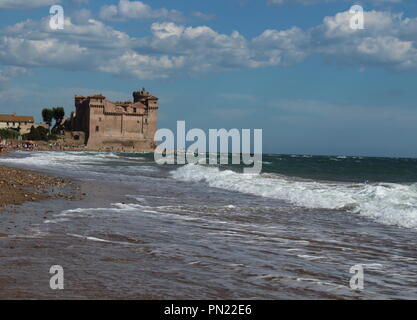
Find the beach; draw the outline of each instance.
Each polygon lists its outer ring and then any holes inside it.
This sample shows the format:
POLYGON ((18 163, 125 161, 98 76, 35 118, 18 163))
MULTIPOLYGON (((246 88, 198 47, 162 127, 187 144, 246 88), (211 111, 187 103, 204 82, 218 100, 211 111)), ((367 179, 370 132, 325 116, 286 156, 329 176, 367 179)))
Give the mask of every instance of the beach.
POLYGON ((43 151, 22 151, 16 150, 0 158, 0 164, 23 170, 31 169, 42 175, 71 180, 80 196, 70 200, 64 197, 44 199, 13 206, 14 213, 0 209, 0 287, 0 298, 131 299, 409 299, 417 296, 415 281, 417 266, 415 242, 417 202, 415 188, 417 159, 401 159, 348 157, 322 157, 291 155, 264 155, 264 173, 254 176, 243 175, 240 167, 195 165, 175 166, 158 166, 153 159, 153 154, 43 151), (49 288, 49 267, 60 264, 65 270, 65 290, 54 291, 49 288), (351 276, 350 269, 359 264, 365 269, 365 288, 361 291, 351 290, 349 283, 351 276))
MULTIPOLYGON (((3 207, 13 205, 20 205, 26 202, 31 202, 60 197, 72 199, 73 195, 63 194, 69 192, 60 192, 69 186, 75 184, 71 180, 38 173, 30 170, 26 170, 5 166, 0 166, 0 209, 3 207)), ((13 142, 1 147, 0 157, 4 156, 9 152, 19 150, 27 150, 27 148, 23 148, 21 144, 13 142)), ((45 146, 38 145, 30 150, 43 150, 45 146)))
POLYGON ((53 177, 36 173, 31 171, 13 168, 4 166, 0 166, 0 208, 9 205, 20 205, 26 202, 31 202, 49 199, 59 197, 66 197, 67 199, 71 199, 72 195, 65 195, 59 191, 72 183, 69 179, 65 179, 53 177))

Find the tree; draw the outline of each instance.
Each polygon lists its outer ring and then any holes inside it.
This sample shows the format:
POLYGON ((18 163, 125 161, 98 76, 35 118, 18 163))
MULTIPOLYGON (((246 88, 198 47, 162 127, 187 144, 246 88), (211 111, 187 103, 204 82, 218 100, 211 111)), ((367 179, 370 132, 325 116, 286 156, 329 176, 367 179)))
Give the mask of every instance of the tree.
POLYGON ((44 108, 42 111, 42 117, 44 122, 50 126, 51 126, 53 118, 53 111, 52 109, 44 108))
POLYGON ((52 109, 53 118, 55 119, 55 124, 53 130, 55 133, 58 129, 59 131, 59 126, 60 126, 62 121, 65 116, 65 111, 63 107, 57 107, 52 109))
POLYGON ((63 119, 65 116, 65 112, 63 107, 56 107, 58 108, 53 108, 53 117, 56 121, 56 122, 55 126, 59 124, 63 119))
POLYGON ((0 129, 0 138, 5 139, 17 139, 19 135, 18 131, 17 130, 9 129, 0 129))
POLYGON ((53 135, 50 135, 49 130, 43 127, 39 127, 35 128, 36 127, 32 126, 29 133, 24 135, 23 136, 24 139, 28 140, 41 141, 39 140, 45 141, 47 141, 55 138, 53 135))

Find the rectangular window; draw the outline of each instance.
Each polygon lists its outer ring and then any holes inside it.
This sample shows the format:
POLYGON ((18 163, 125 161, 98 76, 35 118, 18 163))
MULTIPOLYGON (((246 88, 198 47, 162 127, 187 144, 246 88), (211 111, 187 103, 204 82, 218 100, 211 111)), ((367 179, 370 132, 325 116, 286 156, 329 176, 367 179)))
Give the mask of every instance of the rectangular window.
POLYGON ((99 132, 99 126, 96 126, 96 132, 99 132))
POLYGON ((137 109, 135 108, 133 108, 134 113, 138 112, 137 111, 137 109))

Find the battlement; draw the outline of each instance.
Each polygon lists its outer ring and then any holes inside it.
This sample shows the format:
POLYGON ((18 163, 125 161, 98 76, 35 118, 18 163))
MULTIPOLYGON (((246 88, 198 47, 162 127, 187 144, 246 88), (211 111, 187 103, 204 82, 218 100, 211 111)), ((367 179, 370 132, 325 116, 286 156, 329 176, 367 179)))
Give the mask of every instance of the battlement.
POLYGON ((72 113, 71 122, 71 130, 75 132, 85 132, 85 143, 90 148, 98 149, 105 148, 111 148, 122 145, 125 145, 127 140, 132 147, 134 152, 136 149, 149 150, 153 148, 154 144, 153 138, 157 128, 158 98, 144 89, 140 91, 133 92, 134 101, 123 101, 113 102, 108 100, 101 94, 96 94, 88 96, 78 95, 75 96, 75 103, 76 111, 72 113))
POLYGON ((141 91, 139 91, 133 92, 134 103, 135 102, 144 102, 148 100, 158 100, 158 98, 150 93, 151 92, 146 91, 144 87, 141 91))

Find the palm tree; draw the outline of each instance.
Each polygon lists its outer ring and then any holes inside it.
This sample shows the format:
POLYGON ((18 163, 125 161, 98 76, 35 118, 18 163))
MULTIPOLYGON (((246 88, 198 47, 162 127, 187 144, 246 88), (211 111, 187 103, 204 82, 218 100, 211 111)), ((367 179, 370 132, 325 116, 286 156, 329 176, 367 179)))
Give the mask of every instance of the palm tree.
POLYGON ((46 108, 45 107, 42 111, 42 117, 44 122, 49 125, 49 129, 51 127, 53 118, 53 110, 46 108))
POLYGON ((65 112, 63 107, 52 108, 53 117, 55 120, 55 125, 53 129, 55 130, 56 129, 60 126, 62 121, 65 116, 65 112))

